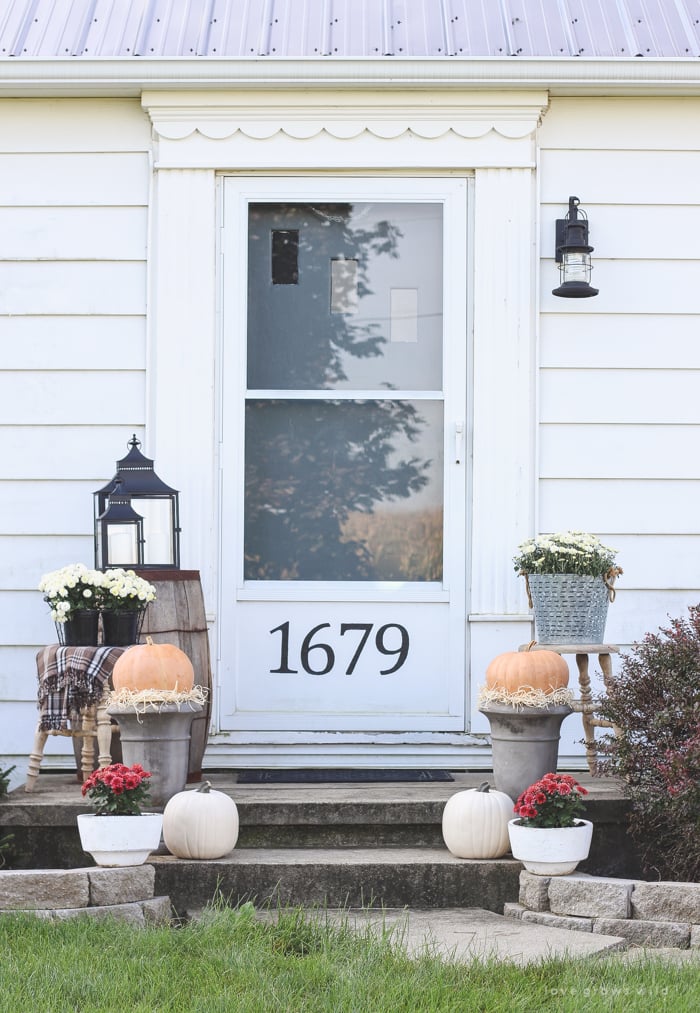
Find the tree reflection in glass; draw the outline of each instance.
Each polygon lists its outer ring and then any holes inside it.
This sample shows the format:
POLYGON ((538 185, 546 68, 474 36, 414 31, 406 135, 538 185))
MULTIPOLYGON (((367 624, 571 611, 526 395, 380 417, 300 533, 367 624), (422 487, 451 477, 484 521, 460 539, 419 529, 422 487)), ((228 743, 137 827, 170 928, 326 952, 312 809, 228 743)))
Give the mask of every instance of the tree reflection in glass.
POLYGON ((249 580, 440 580, 442 576, 442 400, 399 397, 400 391, 441 389, 442 276, 442 222, 440 205, 382 204, 254 205, 249 215, 248 396, 246 407, 245 502, 245 578, 249 580), (351 399, 305 397, 300 392, 333 390, 365 393, 351 399), (422 306, 415 320, 392 320, 392 306, 422 306))

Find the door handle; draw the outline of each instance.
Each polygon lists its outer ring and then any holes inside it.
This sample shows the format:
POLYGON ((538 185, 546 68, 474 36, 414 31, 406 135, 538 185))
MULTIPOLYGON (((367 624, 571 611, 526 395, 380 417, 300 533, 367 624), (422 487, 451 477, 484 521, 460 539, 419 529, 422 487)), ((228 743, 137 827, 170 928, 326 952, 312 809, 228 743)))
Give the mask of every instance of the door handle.
POLYGON ((455 424, 455 463, 461 463, 463 454, 464 432, 464 421, 460 421, 455 424))

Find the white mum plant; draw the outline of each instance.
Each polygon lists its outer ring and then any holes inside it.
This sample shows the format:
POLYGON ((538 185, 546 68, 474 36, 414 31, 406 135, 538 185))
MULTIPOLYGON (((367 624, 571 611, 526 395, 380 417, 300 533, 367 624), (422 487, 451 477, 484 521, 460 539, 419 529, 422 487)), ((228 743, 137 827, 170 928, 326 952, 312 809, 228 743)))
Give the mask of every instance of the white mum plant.
POLYGON ((137 611, 156 599, 156 589, 152 584, 140 577, 132 570, 125 570, 118 567, 107 571, 104 575, 104 583, 102 587, 101 606, 104 611, 137 611))
POLYGON ((44 593, 44 599, 50 606, 52 619, 58 623, 65 623, 77 610, 96 609, 100 607, 101 592, 104 585, 105 574, 98 570, 88 569, 83 563, 74 563, 44 575, 37 588, 44 593))
POLYGON ((617 550, 602 544, 596 535, 579 531, 568 531, 553 534, 539 535, 524 542, 518 547, 518 552, 513 560, 515 570, 522 574, 574 574, 588 576, 614 577, 622 573, 621 569, 615 566, 615 557, 617 550))

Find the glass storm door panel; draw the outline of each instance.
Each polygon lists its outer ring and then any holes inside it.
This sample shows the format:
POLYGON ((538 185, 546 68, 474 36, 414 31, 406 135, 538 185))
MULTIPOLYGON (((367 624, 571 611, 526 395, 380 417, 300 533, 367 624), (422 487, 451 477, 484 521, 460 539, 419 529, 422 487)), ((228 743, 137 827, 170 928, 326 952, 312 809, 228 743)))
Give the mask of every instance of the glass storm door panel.
POLYGON ((239 180, 225 181, 225 262, 245 262, 246 271, 224 272, 225 357, 236 364, 225 376, 224 415, 236 420, 224 428, 224 447, 236 444, 237 452, 225 455, 224 516, 236 517, 237 544, 224 545, 224 607, 233 613, 223 644, 223 728, 404 731, 428 729, 451 730, 464 727, 464 421, 466 325, 464 307, 465 192, 463 180, 443 184, 440 196, 428 196, 412 181, 410 193, 398 200, 391 185, 376 199, 377 182, 286 181, 295 194, 281 201, 282 181, 265 181, 271 194, 246 193, 239 180), (445 258, 463 270, 446 291, 445 258), (454 332, 456 351, 446 340, 446 316, 454 332))

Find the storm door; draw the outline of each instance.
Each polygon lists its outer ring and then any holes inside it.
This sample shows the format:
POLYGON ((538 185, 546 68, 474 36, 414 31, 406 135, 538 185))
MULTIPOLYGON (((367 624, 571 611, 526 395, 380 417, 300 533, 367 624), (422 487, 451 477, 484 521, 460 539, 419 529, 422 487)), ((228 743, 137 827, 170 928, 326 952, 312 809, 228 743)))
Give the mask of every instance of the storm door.
POLYGON ((222 543, 221 725, 225 729, 354 732, 454 731, 465 727, 466 200, 465 181, 365 180, 238 180, 224 180, 222 543))

